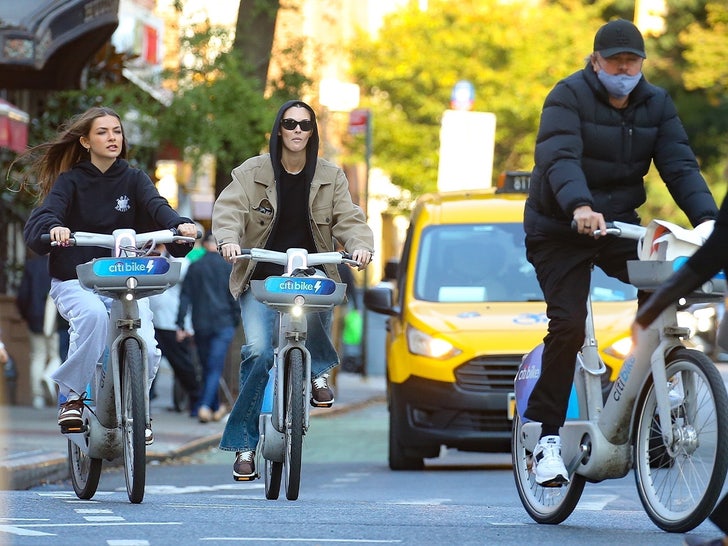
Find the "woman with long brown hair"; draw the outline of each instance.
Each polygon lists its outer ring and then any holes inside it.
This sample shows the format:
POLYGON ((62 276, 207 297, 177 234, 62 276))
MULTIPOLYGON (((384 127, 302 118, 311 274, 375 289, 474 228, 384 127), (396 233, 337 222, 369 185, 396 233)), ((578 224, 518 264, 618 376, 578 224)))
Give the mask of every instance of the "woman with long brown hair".
MULTIPOLYGON (((141 232, 176 227, 180 235, 195 237, 198 229, 190 219, 181 217, 159 193, 147 174, 126 162, 127 148, 120 116, 109 107, 94 107, 72 118, 60 128, 55 139, 30 149, 23 157, 32 157, 40 204, 32 213, 24 229, 25 241, 30 248, 40 254, 50 253, 49 270, 52 278, 50 294, 62 315, 69 323, 70 342, 67 360, 51 376, 58 385, 60 406, 58 420, 62 432, 80 426, 86 388, 93 375, 95 366, 103 357, 107 336, 108 309, 112 300, 84 289, 77 279, 76 266, 98 257, 109 256, 109 250, 97 247, 78 247, 58 248, 41 241, 41 235, 50 234, 50 239, 62 247, 67 246, 72 233, 81 231, 111 234, 115 229, 131 228, 141 232)), ((150 385, 160 362, 148 300, 139 300, 141 324, 140 332, 148 348, 149 380, 150 385)), ((174 254, 185 254, 189 247, 169 244, 174 254)), ((152 434, 149 428, 146 440, 151 444, 152 434)))

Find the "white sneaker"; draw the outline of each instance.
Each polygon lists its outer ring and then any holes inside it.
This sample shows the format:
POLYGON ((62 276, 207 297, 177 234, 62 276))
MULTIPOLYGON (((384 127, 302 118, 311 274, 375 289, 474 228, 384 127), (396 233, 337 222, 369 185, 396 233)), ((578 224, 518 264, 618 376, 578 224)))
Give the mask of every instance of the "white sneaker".
POLYGON ((536 483, 543 487, 559 487, 569 483, 568 473, 561 456, 561 444, 559 436, 551 435, 540 439, 533 453, 533 464, 536 483))

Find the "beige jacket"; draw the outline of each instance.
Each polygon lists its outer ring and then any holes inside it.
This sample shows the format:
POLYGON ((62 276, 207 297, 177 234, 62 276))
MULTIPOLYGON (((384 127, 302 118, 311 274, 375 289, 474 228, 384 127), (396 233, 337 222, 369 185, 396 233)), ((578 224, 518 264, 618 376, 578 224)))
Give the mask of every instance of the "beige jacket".
MULTIPOLYGON (((212 229, 219 245, 236 242, 241 248, 264 247, 276 222, 277 210, 277 194, 272 163, 268 153, 247 160, 232 171, 232 181, 221 193, 214 204, 212 218, 212 229)), ((335 250, 335 240, 341 243, 349 254, 358 248, 374 252, 373 234, 360 207, 354 204, 350 196, 348 181, 342 169, 322 158, 318 158, 309 196, 309 218, 315 244, 318 251, 322 252, 335 250)), ((247 260, 239 260, 234 264, 230 279, 230 291, 236 299, 246 289, 255 264, 247 260)), ((341 282, 335 265, 324 265, 327 276, 341 282)))

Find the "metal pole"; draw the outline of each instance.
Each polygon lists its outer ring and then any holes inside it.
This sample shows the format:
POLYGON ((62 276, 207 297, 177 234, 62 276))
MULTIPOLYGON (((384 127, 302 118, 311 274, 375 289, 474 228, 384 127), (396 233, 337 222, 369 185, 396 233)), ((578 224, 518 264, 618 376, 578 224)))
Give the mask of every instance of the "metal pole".
MULTIPOLYGON (((369 190, 370 168, 372 149, 372 113, 371 109, 367 109, 366 122, 365 145, 365 162, 366 170, 364 194, 364 209, 365 217, 368 224, 368 206, 369 190)), ((368 352, 367 348, 368 342, 368 310, 362 305, 362 337, 361 341, 362 377, 366 377, 368 370, 368 352)), ((364 290, 368 289, 368 267, 364 271, 363 280, 364 290)))

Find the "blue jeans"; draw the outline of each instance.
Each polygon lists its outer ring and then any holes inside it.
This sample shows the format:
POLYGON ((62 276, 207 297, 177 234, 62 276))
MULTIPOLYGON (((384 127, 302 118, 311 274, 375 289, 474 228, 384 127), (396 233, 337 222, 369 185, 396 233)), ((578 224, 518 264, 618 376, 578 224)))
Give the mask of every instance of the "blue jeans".
MULTIPOLYGON (((259 416, 261 412, 262 400, 268 380, 268 372, 273 367, 274 345, 277 335, 278 312, 255 299, 251 290, 246 290, 240 298, 242 320, 246 343, 241 347, 240 385, 238 397, 228 419, 220 443, 220 449, 227 451, 250 451, 256 449, 259 436, 259 416)), ((330 338, 332 311, 308 313, 306 347, 311 355, 311 367, 312 379, 320 376, 339 364, 338 356, 330 338)))
POLYGON ((195 341, 202 370, 202 376, 203 386, 201 395, 199 399, 197 408, 193 408, 193 413, 200 406, 206 406, 213 411, 219 410, 219 399, 218 395, 220 382, 224 368, 227 352, 235 332, 235 328, 231 326, 222 328, 215 332, 205 333, 195 332, 195 341))

